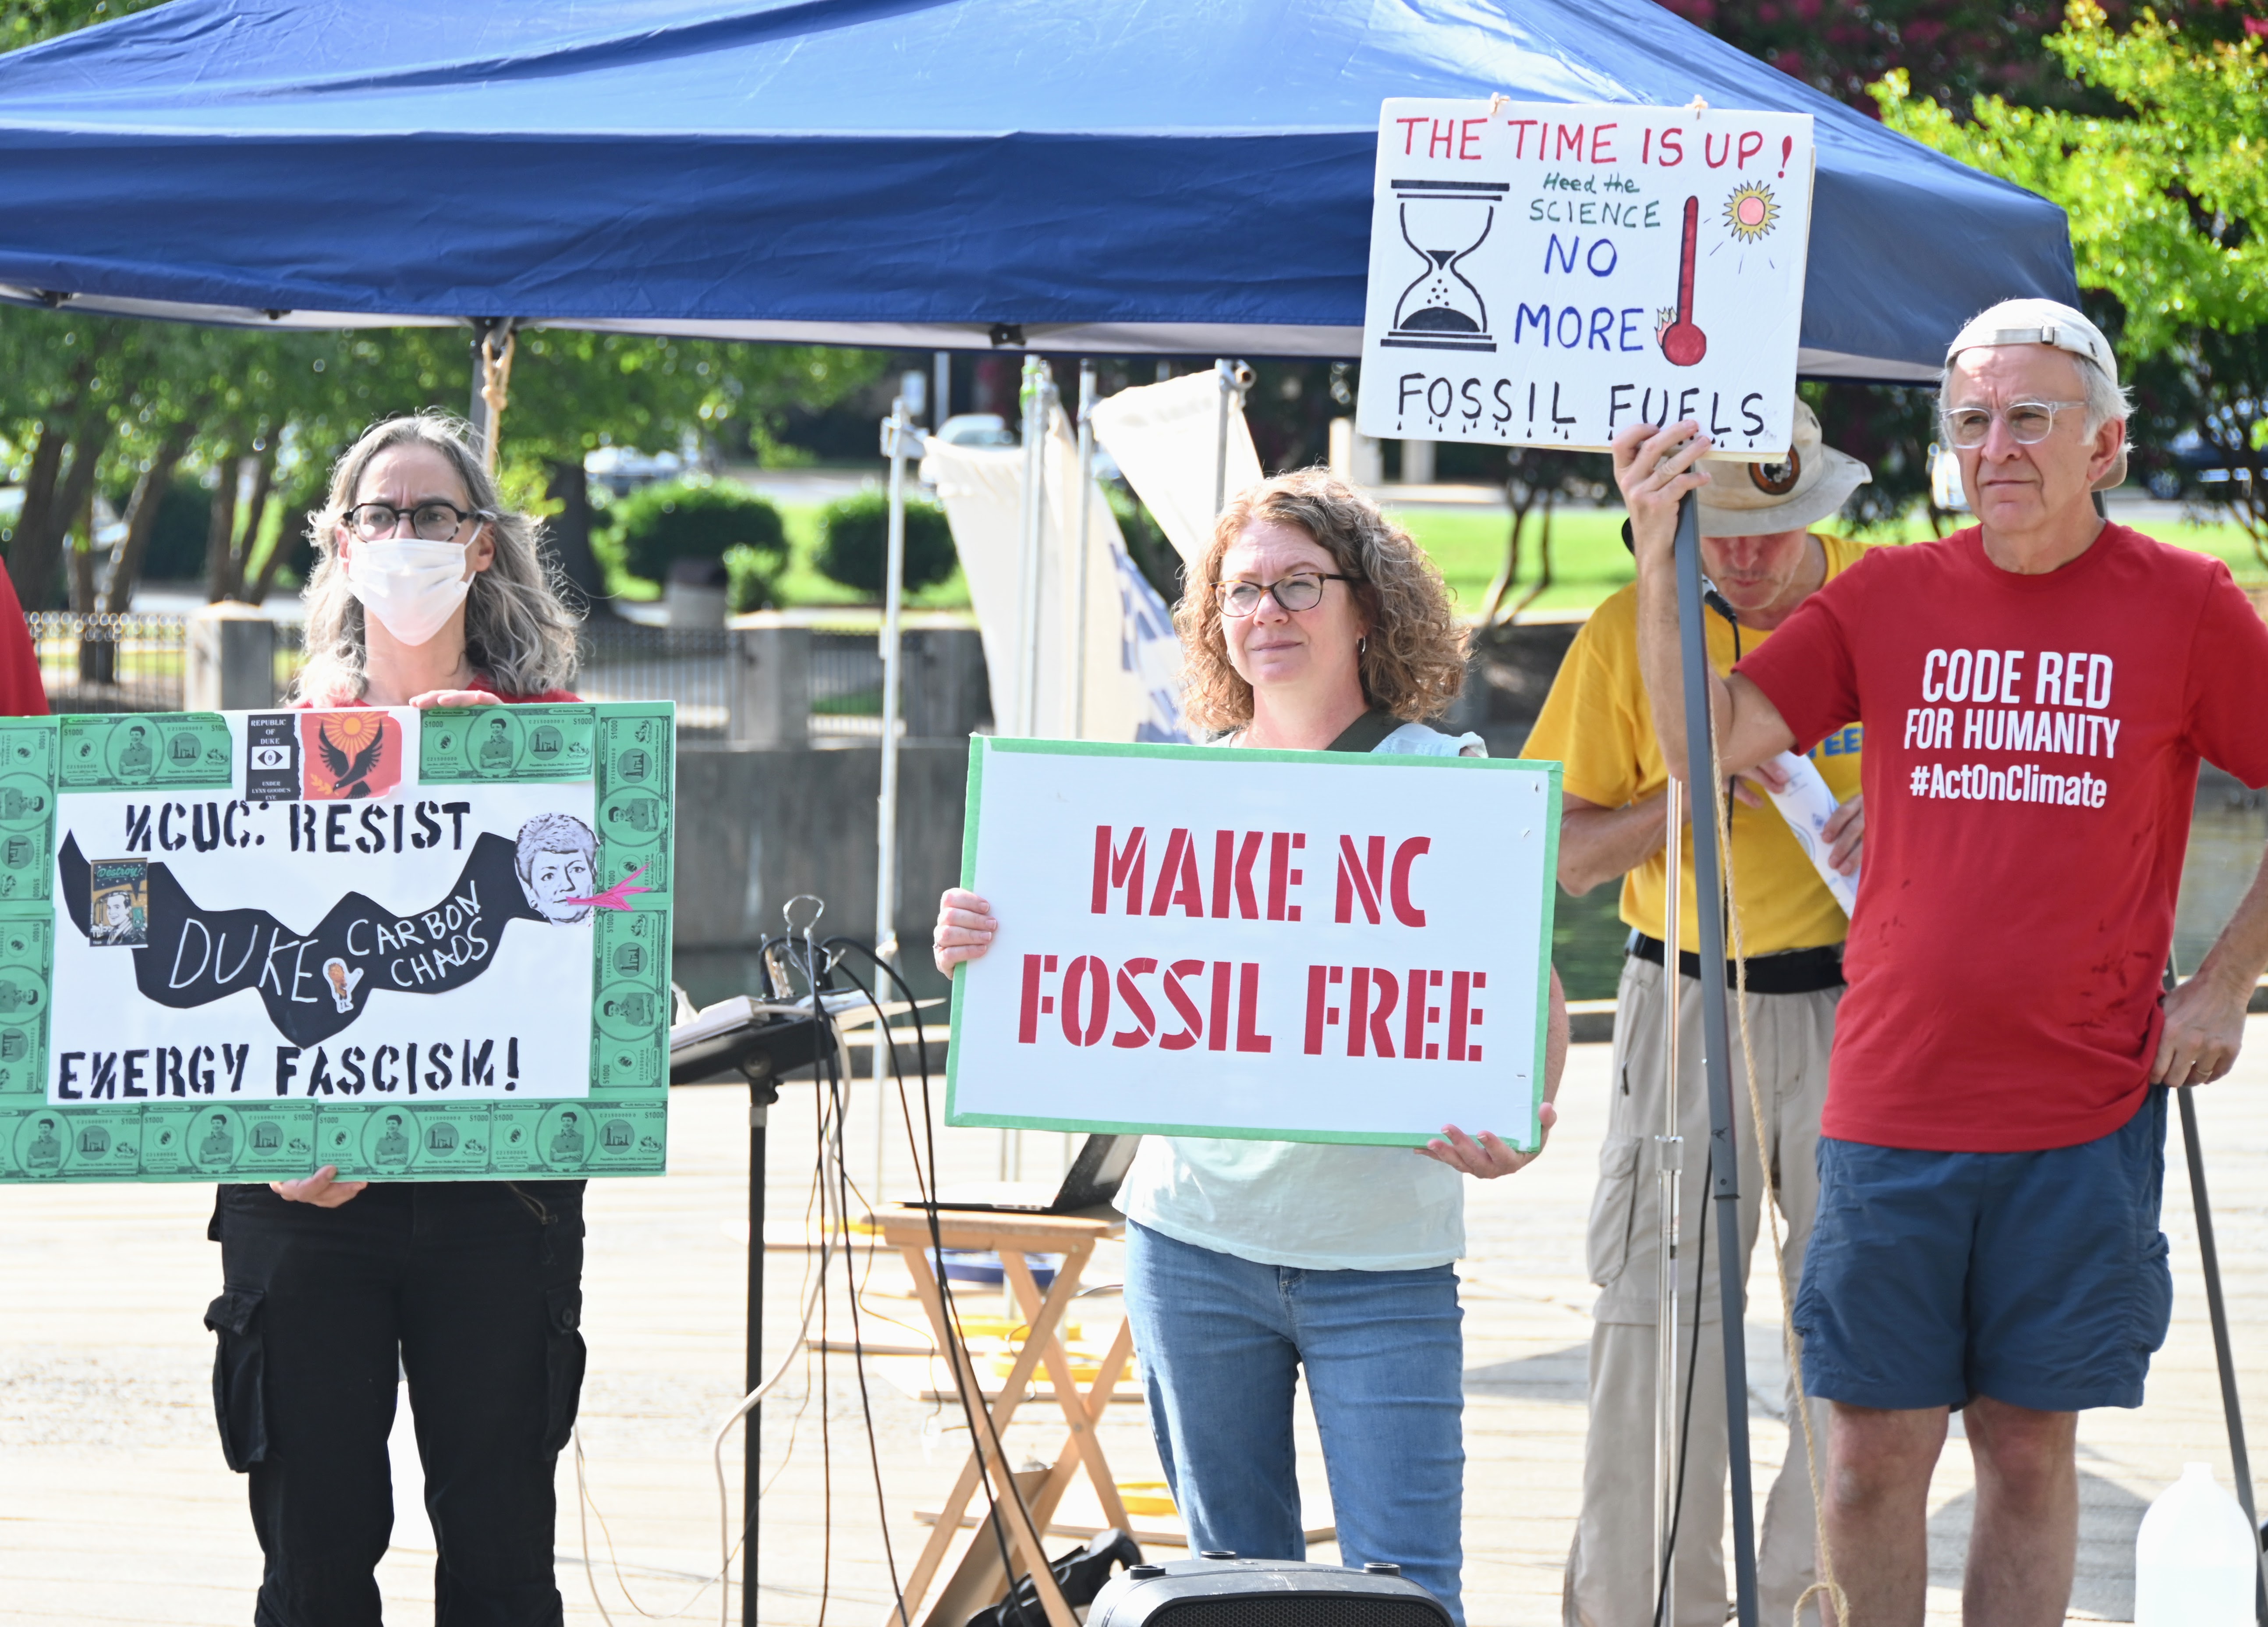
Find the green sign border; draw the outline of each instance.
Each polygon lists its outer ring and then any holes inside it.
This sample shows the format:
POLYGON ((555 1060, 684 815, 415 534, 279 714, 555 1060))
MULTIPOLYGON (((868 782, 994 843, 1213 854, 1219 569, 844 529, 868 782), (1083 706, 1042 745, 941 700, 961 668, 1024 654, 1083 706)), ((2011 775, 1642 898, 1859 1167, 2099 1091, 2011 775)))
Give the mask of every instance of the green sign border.
MULTIPOLYGON (((0 719, 0 1184, 291 1179, 334 1163, 344 1180, 568 1179, 602 1175, 660 1175, 666 1170, 676 739, 673 702, 534 704, 510 706, 515 759, 488 773, 461 766, 419 784, 593 782, 598 887, 622 883, 643 866, 626 912, 597 911, 593 940, 590 1091, 585 1098, 435 1103, 364 1095, 337 1100, 218 1096, 158 1098, 146 1104, 60 1105, 46 1101, 55 913, 53 899, 59 796, 87 792, 229 790, 238 765, 216 780, 210 764, 181 757, 176 768, 165 747, 176 737, 208 741, 220 714, 126 714, 0 719), (85 770, 64 778, 63 741, 110 734, 134 724, 157 730, 159 759, 150 778, 132 784, 85 770), (374 1165, 362 1156, 367 1126, 378 1113, 401 1114, 413 1163, 374 1165), (224 1115, 226 1161, 201 1162, 191 1143, 195 1124, 224 1115), (529 760, 530 736, 549 723, 578 773, 529 760), (571 1110, 589 1120, 575 1128, 580 1157, 560 1154, 560 1116, 571 1110), (11 1020, 36 979, 36 1013, 11 1020), (36 862, 10 863, 26 841, 38 848, 36 862), (57 1137, 37 1124, 43 1116, 61 1120, 69 1135, 57 1137)), ((485 708, 424 712, 418 721, 421 770, 426 734, 488 714, 485 708)))
MULTIPOLYGON (((1544 886, 1539 913, 1539 965, 1545 975, 1538 980, 1535 1024, 1535 1046, 1530 1071, 1535 1112, 1543 1102, 1561 805, 1561 764, 1538 759, 1445 757, 1403 753, 1355 753, 1250 748, 1226 753, 1221 747, 975 736, 971 737, 961 885, 974 890, 984 762, 992 752, 1064 757, 1134 757, 1235 765, 1257 761, 1294 762, 1314 766, 1418 772, 1541 773, 1546 779, 1544 886)), ((1367 1132, 1312 1131, 967 1113, 956 1108, 966 980, 956 974, 953 980, 945 1120, 949 1126, 1043 1129, 1090 1133, 1175 1135, 1193 1137, 1358 1145, 1422 1146, 1433 1138, 1429 1135, 1396 1135, 1367 1132)), ((1509 1144, 1524 1152, 1542 1146, 1540 1126, 1535 1141, 1509 1144)))

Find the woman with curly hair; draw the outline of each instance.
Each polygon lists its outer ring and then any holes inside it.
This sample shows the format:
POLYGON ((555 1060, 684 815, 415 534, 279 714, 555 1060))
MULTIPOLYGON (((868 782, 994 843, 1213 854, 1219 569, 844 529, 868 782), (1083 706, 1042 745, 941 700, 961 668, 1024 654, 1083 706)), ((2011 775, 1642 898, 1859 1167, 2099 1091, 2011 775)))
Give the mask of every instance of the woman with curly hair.
MULTIPOLYGON (((1116 1201, 1128 1217, 1125 1295, 1160 1457, 1193 1549, 1294 1560, 1305 1555, 1292 1435, 1293 1394, 1303 1368, 1322 1439, 1343 1562, 1396 1564, 1462 1619, 1462 1316, 1453 1262, 1463 1251, 1462 1176, 1496 1179, 1531 1161, 1485 1129, 1475 1137, 1451 1125, 1414 1158, 1403 1149, 1171 1136, 1145 1139, 1116 1201)), ((1464 677, 1464 648, 1440 575, 1414 541, 1361 492, 1318 469, 1265 479, 1230 501, 1174 616, 1184 646, 1184 714, 1223 746, 1483 756, 1477 735, 1447 736, 1423 722, 1454 699, 1464 677)), ((932 946, 941 973, 984 954, 999 926, 983 899, 960 888, 944 894, 932 946)), ((1542 1123, 1548 1132, 1566 1040, 1564 1002, 1555 973, 1542 1123)))
MULTIPOLYGON (((220 1187, 210 1235, 222 1245, 225 1288, 205 1315, 218 1341, 214 1388, 226 1461, 248 1477, 252 1518, 266 1563, 254 1614, 262 1627, 378 1627, 381 1601, 373 1571, 388 1547, 394 1510, 388 1438, 405 1374, 438 1554, 434 1581, 436 1621, 549 1627, 562 1618, 553 1564, 555 1464, 575 1417, 585 1358, 580 1323, 584 1183, 579 1180, 342 1181, 331 1165, 301 1179, 220 1187)), ((306 590, 308 662, 298 681, 298 707, 455 706, 571 700, 576 625, 544 568, 535 521, 507 507, 458 423, 423 413, 378 423, 340 458, 310 534, 320 559, 306 590)))

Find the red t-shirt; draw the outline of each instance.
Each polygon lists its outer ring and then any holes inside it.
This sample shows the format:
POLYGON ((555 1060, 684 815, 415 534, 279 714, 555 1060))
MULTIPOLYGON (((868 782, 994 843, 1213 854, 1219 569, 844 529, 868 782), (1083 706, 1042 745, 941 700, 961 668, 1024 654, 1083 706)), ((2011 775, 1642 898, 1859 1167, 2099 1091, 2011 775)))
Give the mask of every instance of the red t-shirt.
POLYGON ((1862 880, 1845 956, 1849 987, 1838 1010, 1822 1131, 1841 1139, 1919 1150, 2014 1151, 2075 1145, 2118 1129, 2139 1106, 2163 1022, 2159 1002, 2201 756, 2256 788, 2268 782, 2268 629, 2221 563, 2110 524, 2075 561, 2045 575, 2017 575, 1991 564, 1975 527, 1935 542, 1873 551, 1814 595, 1739 669, 1773 701, 1803 750, 1857 716, 1866 727, 1867 840, 1862 880))
POLYGON ((6 572, 0 570, 0 715, 46 715, 49 710, 36 654, 30 637, 26 620, 6 572))

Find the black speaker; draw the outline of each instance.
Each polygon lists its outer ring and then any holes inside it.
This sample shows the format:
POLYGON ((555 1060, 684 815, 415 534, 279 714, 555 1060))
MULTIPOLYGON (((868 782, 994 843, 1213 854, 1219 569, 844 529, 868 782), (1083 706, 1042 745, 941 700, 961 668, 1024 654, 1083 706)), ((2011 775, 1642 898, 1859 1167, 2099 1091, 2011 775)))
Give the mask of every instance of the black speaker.
POLYGON ((1161 1564, 1137 1564, 1108 1582, 1094 1598, 1086 1627, 1452 1627, 1450 1614, 1426 1589, 1400 1576, 1396 1566, 1373 1564, 1359 1570, 1292 1561, 1240 1560, 1232 1557, 1210 1557, 1161 1564))

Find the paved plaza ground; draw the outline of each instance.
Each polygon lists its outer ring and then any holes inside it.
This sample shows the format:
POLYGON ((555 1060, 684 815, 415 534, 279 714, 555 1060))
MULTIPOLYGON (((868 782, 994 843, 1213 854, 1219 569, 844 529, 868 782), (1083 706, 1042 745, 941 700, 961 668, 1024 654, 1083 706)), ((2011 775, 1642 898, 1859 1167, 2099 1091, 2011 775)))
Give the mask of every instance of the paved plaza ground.
MULTIPOLYGON (((227 1472, 214 1438, 202 1307, 219 1287, 218 1248, 203 1239, 210 1187, 0 1188, 0 1623, 247 1623, 259 1566, 239 1478, 227 1472)), ((598 1598, 613 1619, 716 1620, 717 1498, 708 1448, 714 1419, 737 1399, 742 1359, 746 1093, 703 1086, 675 1093, 670 1177, 593 1184, 585 1328, 592 1352, 582 1417, 598 1598)), ((1588 1303, 1581 1244, 1609 1089, 1607 1046, 1574 1050, 1562 1096, 1564 1123, 1547 1157, 1515 1180, 1469 1187, 1472 1257, 1467 1263, 1467 1606, 1476 1627, 1554 1623, 1579 1484, 1588 1303)), ((891 1591, 854 1373, 837 1356, 819 1395, 814 1357, 767 1405, 766 1462, 775 1475, 762 1507, 762 1616, 783 1627, 882 1627, 891 1591), (831 1535, 822 1497, 821 1412, 833 1455, 831 1535)), ((2170 1149, 2166 1212, 2178 1282, 2175 1325, 2140 1411, 2090 1413, 2080 1428, 2084 1527, 2073 1620, 2129 1620, 2133 1532, 2146 1503, 2192 1459, 2228 1469, 2178 1129, 2170 1149)), ((2257 1017, 2236 1073, 2201 1098, 2243 1386, 2268 1447, 2268 1024, 2257 1017)), ((895 1563, 906 1568, 967 1442, 952 1409, 912 1398, 920 1384, 876 1372, 870 1387, 895 1563)), ((793 1328, 806 1255, 795 1248, 810 1185, 814 1092, 799 1084, 774 1113, 768 1315, 777 1344, 793 1328)), ((397 1434, 397 1540, 380 1575, 393 1620, 427 1619, 433 1559, 405 1413, 397 1434)), ((1956 1438, 1933 1490, 1933 1621, 1953 1622, 1971 1495, 1970 1459, 1956 1438)), ((1781 1455, 1777 1294, 1765 1272, 1749 1323, 1758 1483, 1765 1483, 1781 1455)), ((584 1564, 574 1464, 562 1461, 560 1562, 570 1622, 599 1623, 584 1564)), ((1101 1434, 1121 1481, 1158 1477, 1139 1408, 1114 1406, 1101 1434)), ((865 1298, 869 1340, 908 1337, 880 1317, 920 1323, 901 1268, 876 1261, 865 1298)), ((996 1132, 939 1132, 946 1178, 992 1178, 1000 1151, 996 1132)), ((1051 1457, 1062 1436, 1034 1409, 1012 1433, 1011 1452, 1051 1457)), ((870 1180, 875 1156, 873 1116, 860 1102, 849 1135, 854 1179, 870 1180)), ((1312 1427, 1302 1429, 1310 1525, 1328 1520, 1312 1427)), ((1062 1138, 1026 1136, 1026 1172, 1052 1173, 1062 1138)), ((902 1143, 888 1147, 885 1191, 902 1195, 910 1174, 902 1143)), ((1116 1300, 1096 1295, 1080 1313, 1106 1336, 1116 1300)), ((1106 1245, 1089 1283, 1116 1281, 1116 1249, 1106 1245)), ((829 1334, 845 1335, 848 1307, 839 1291, 828 1307, 829 1334)))

